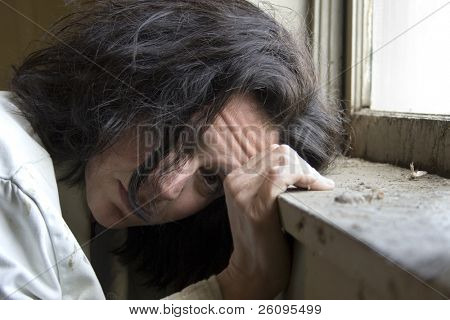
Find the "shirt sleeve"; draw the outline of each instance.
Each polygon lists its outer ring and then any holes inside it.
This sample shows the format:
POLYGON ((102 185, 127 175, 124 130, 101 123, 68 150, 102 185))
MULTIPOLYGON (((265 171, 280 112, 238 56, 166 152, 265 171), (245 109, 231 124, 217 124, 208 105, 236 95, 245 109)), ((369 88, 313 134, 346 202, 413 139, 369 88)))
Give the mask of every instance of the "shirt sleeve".
POLYGON ((223 299, 221 292, 220 287, 215 276, 212 276, 206 280, 203 280, 187 287, 181 291, 173 294, 163 299, 164 300, 219 300, 223 299))
POLYGON ((37 204, 11 180, 0 178, 0 299, 61 299, 61 289, 59 278, 58 268, 52 243, 45 221, 37 204))

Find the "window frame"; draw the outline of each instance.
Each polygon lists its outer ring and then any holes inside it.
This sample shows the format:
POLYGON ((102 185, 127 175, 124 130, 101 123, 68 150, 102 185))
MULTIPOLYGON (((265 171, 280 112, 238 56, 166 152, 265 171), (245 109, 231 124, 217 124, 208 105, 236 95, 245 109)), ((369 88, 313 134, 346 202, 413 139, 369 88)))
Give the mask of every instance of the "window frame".
POLYGON ((346 2, 346 33, 345 46, 346 55, 345 64, 345 83, 344 98, 346 111, 350 118, 351 156, 362 158, 372 161, 389 163, 406 167, 413 163, 416 168, 441 175, 445 177, 450 177, 450 116, 376 111, 370 109, 370 95, 372 40, 372 10, 373 0, 351 0, 346 2))

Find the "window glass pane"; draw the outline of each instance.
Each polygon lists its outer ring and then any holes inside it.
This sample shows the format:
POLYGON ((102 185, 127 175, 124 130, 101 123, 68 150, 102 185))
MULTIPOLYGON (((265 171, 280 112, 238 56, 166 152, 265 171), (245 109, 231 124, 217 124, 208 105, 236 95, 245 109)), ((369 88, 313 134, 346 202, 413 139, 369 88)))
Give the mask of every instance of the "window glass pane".
POLYGON ((450 3, 446 0, 373 0, 373 44, 371 108, 376 110, 406 112, 438 114, 450 114, 450 3), (381 48, 391 40, 392 42, 381 48), (374 52, 380 48, 379 52, 374 52))
POLYGON ((280 22, 291 32, 295 35, 300 25, 300 13, 302 12, 302 8, 303 0, 248 0, 262 9, 268 12, 280 22))

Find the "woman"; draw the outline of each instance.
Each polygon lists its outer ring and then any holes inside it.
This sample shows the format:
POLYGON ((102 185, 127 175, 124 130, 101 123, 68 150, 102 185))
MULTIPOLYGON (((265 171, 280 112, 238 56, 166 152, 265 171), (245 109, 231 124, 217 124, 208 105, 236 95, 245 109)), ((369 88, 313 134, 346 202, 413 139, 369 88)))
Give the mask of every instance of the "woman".
POLYGON ((338 152, 342 123, 334 106, 326 106, 320 92, 308 48, 304 40, 297 41, 274 19, 245 0, 205 0, 157 1, 96 1, 58 22, 54 28, 51 41, 44 49, 34 52, 15 70, 10 93, 3 93, 0 102, 0 158, 0 242, 0 296, 6 298, 104 298, 100 285, 88 261, 61 216, 56 179, 84 186, 88 205, 94 219, 107 228, 130 228, 123 254, 130 260, 138 260, 151 282, 161 285, 176 283, 177 290, 199 280, 171 298, 272 298, 286 287, 290 268, 289 248, 280 226, 276 208, 276 197, 290 185, 315 190, 331 189, 335 184, 314 170, 326 167, 338 152), (169 230, 152 232, 155 225, 169 225, 174 221, 189 221, 189 238, 169 230), (186 259, 182 252, 193 244, 211 241, 214 249, 204 251, 195 259, 186 259), (54 177, 54 165, 62 165, 67 169, 62 177, 54 177), (173 241, 184 241, 174 249, 173 241), (192 217, 203 217, 193 223, 192 217))

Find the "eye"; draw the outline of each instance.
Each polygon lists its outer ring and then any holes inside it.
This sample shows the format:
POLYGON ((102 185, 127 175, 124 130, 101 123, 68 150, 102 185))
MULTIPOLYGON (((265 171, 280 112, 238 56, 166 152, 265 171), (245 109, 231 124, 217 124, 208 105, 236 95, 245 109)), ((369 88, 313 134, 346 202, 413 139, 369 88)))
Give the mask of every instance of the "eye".
POLYGON ((200 168, 198 172, 201 177, 203 186, 205 191, 206 195, 217 194, 221 193, 222 191, 222 182, 220 176, 216 173, 214 171, 203 168, 200 168))

